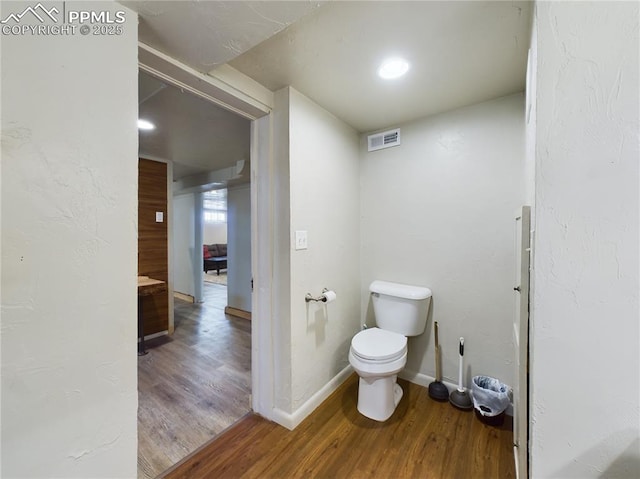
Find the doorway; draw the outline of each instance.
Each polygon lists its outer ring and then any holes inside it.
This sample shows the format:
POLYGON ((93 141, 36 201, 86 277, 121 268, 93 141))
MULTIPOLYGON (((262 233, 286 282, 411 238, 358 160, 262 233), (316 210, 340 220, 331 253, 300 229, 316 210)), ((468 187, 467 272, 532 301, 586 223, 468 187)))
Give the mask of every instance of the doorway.
POLYGON ((202 198, 203 204, 202 208, 203 246, 203 278, 205 289, 207 284, 215 284, 224 286, 226 290, 228 275, 228 206, 227 196, 229 191, 225 188, 203 192, 202 198))
POLYGON ((169 230, 167 254, 169 262, 169 293, 174 300, 174 319, 166 334, 151 338, 146 343, 149 354, 138 359, 139 410, 138 415, 138 477, 154 477, 194 451, 251 410, 251 322, 225 313, 234 298, 227 292, 227 285, 213 284, 203 288, 203 226, 207 213, 203 205, 204 191, 215 187, 217 191, 229 189, 232 200, 230 228, 234 244, 229 245, 228 261, 219 272, 236 279, 236 289, 244 290, 248 302, 242 305, 251 312, 251 185, 249 181, 250 139, 251 125, 250 121, 145 73, 140 72, 139 115, 154 125, 153 131, 140 132, 140 154, 151 160, 165 163, 170 171, 168 189, 170 200, 166 218, 169 230), (248 280, 244 271, 237 271, 240 265, 248 265, 248 280), (238 202, 248 205, 249 209, 237 208, 238 202), (249 227, 236 232, 242 224, 249 227))

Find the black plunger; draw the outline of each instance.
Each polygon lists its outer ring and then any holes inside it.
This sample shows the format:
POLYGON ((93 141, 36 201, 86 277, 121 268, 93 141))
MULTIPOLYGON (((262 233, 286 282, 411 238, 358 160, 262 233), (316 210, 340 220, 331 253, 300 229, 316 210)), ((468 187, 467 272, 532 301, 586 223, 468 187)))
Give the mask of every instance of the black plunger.
POLYGON ((438 401, 447 401, 449 398, 449 392, 446 386, 441 381, 440 350, 438 336, 438 324, 436 321, 434 324, 435 348, 436 379, 429 386, 428 393, 431 398, 438 401))

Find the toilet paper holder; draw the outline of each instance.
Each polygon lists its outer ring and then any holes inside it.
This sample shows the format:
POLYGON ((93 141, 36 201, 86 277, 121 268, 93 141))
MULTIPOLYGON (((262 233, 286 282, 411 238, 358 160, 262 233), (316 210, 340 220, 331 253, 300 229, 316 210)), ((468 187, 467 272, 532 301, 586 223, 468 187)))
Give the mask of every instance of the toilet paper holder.
POLYGON ((315 297, 308 293, 305 296, 305 302, 327 302, 327 298, 324 294, 330 291, 326 288, 323 288, 323 289, 320 296, 319 297, 315 297))

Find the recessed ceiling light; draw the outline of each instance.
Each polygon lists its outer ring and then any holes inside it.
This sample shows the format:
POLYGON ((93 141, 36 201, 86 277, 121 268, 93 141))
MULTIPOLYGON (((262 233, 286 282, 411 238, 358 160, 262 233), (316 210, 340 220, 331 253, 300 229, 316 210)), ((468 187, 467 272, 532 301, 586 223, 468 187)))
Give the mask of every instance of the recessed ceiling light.
POLYGON ((391 58, 384 61, 378 70, 378 74, 381 78, 386 79, 395 79, 400 77, 407 73, 409 69, 409 63, 405 60, 401 58, 391 58))
POLYGON ((146 120, 142 119, 138 119, 137 123, 138 129, 143 130, 151 130, 155 129, 155 125, 152 123, 146 120))

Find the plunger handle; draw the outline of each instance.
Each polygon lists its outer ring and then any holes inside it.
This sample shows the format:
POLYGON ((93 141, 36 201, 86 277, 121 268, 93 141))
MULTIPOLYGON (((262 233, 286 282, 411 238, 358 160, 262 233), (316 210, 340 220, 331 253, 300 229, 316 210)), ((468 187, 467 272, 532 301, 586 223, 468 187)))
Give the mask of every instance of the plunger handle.
POLYGON ((464 338, 460 336, 459 345, 459 378, 458 391, 460 392, 464 392, 464 389, 462 384, 463 380, 462 381, 463 371, 463 367, 464 345, 464 338))
POLYGON ((435 356, 436 370, 435 374, 437 383, 441 381, 441 364, 440 351, 438 335, 438 324, 437 320, 434 324, 435 348, 435 356))

